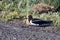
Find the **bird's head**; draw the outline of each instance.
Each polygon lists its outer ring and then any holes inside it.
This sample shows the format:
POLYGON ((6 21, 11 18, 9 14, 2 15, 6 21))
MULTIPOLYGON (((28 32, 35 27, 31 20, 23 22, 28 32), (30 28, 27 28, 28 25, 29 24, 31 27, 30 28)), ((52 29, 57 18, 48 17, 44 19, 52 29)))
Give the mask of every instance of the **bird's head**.
POLYGON ((29 15, 28 18, 29 23, 33 18, 32 15, 29 15))

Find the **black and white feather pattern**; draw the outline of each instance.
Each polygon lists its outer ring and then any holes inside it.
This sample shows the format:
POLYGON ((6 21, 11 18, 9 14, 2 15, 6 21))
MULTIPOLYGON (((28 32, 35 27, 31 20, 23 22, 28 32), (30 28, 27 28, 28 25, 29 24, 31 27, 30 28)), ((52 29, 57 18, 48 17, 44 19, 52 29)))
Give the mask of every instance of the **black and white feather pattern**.
POLYGON ((36 26, 34 25, 39 26, 44 26, 48 25, 52 23, 52 21, 43 20, 35 18, 31 18, 33 17, 30 15, 28 17, 29 20, 27 20, 31 23, 29 24, 32 25, 36 26))

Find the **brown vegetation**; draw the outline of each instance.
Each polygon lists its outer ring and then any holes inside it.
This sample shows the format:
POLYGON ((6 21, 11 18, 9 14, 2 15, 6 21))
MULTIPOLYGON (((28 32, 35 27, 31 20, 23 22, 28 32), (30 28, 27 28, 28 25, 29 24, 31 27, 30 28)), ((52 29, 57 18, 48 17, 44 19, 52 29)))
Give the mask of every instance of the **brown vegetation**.
POLYGON ((46 13, 50 11, 54 12, 55 10, 54 6, 50 6, 46 4, 42 3, 37 3, 39 4, 34 5, 33 8, 36 12, 41 13, 46 13))

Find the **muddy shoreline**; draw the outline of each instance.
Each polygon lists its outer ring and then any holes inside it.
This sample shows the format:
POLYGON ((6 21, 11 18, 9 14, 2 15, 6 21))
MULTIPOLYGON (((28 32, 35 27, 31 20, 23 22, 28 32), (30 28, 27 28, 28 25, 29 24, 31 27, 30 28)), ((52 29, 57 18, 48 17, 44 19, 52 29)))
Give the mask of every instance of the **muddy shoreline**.
POLYGON ((5 22, 0 20, 0 40, 60 40, 60 27, 53 26, 45 27, 37 27, 31 26, 27 26, 23 24, 22 25, 22 20, 14 19, 13 21, 5 22))

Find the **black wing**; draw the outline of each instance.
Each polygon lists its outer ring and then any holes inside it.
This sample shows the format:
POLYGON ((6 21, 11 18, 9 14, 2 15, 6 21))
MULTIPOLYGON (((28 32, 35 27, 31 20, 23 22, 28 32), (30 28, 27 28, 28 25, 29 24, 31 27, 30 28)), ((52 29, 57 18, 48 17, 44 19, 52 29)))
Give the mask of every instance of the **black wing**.
POLYGON ((39 24, 47 24, 53 22, 51 21, 47 21, 38 19, 34 19, 33 18, 32 23, 39 24))

